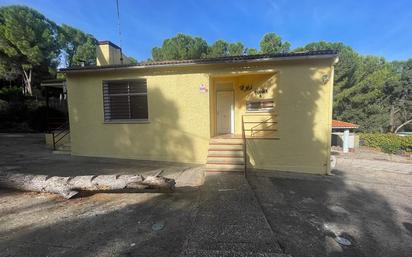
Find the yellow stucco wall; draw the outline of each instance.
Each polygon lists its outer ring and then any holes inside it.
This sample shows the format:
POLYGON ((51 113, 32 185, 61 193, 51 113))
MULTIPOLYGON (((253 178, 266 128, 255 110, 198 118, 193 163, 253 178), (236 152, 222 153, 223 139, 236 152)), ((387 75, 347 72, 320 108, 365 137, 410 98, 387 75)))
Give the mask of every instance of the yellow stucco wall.
POLYGON ((174 161, 192 163, 204 163, 210 136, 209 111, 209 94, 199 92, 199 84, 208 85, 209 77, 203 74, 190 74, 155 76, 144 76, 134 72, 121 73, 111 72, 112 73, 68 76, 68 98, 72 146, 72 154, 76 155, 99 156, 153 160, 174 161), (108 124, 104 123, 102 85, 102 80, 129 79, 138 78, 146 77, 148 87, 148 97, 149 123, 141 123, 108 124))
POLYGON ((173 161, 196 163, 205 163, 210 136, 215 135, 215 94, 217 81, 232 81, 235 94, 235 132, 241 134, 241 115, 245 114, 246 99, 257 98, 252 92, 243 92, 238 89, 241 84, 252 84, 254 89, 258 87, 268 87, 268 93, 262 98, 274 98, 278 140, 248 139, 249 166, 259 169, 291 171, 319 174, 325 174, 329 171, 331 119, 332 109, 333 73, 332 59, 319 60, 289 61, 257 64, 221 65, 210 65, 184 68, 119 71, 87 73, 83 74, 68 74, 68 96, 73 154, 141 159, 173 161), (102 80, 137 78, 146 77, 148 82, 149 124, 105 124, 103 119, 102 80), (200 92, 199 87, 203 83, 209 90, 205 93, 200 92), (329 75, 329 81, 325 84, 321 81, 324 75, 329 75))
POLYGON ((107 43, 103 44, 99 44, 96 49, 96 65, 99 66, 121 64, 121 56, 123 59, 123 64, 127 64, 131 63, 127 56, 123 53, 121 53, 121 50, 112 46, 107 43))
POLYGON ((274 94, 276 107, 277 132, 278 140, 270 140, 250 139, 247 146, 250 163, 254 168, 272 170, 293 171, 320 174, 327 174, 330 169, 330 142, 332 107, 333 77, 333 68, 329 63, 323 62, 319 62, 314 65, 310 63, 306 63, 290 65, 286 65, 278 69, 277 77, 274 81, 275 85, 275 90, 274 94), (325 85, 322 81, 322 76, 328 75, 330 79, 325 85))
MULTIPOLYGON (((257 125, 257 129, 262 128, 276 129, 277 131, 258 132, 254 134, 257 138, 263 136, 271 138, 270 140, 260 139, 247 139, 249 166, 257 169, 291 171, 319 174, 327 174, 330 169, 330 139, 332 108, 333 78, 333 67, 330 61, 306 61, 304 62, 274 66, 274 71, 265 74, 239 75, 223 77, 219 76, 213 79, 212 93, 216 92, 221 84, 232 83, 235 96, 235 134, 241 134, 242 130, 241 118, 244 114, 244 121, 276 121, 276 124, 263 124, 257 125), (273 113, 246 113, 246 101, 256 99, 274 99, 275 108, 273 113), (261 96, 255 95, 254 90, 259 88, 265 88, 269 91, 261 96), (245 92, 240 90, 240 85, 252 85, 252 90, 245 92), (321 78, 326 74, 330 79, 324 84, 321 78)), ((215 97, 211 96, 211 113, 212 135, 216 135, 215 112, 215 97)), ((256 124, 245 124, 245 128, 248 129, 256 124)))

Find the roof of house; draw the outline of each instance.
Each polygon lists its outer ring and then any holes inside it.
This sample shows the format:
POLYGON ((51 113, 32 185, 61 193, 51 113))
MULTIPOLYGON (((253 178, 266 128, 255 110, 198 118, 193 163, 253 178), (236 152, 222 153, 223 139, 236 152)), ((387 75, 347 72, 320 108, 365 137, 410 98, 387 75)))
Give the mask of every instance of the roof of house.
POLYGON ((55 87, 59 88, 63 87, 63 86, 66 81, 65 79, 49 79, 51 80, 46 80, 42 81, 40 85, 42 86, 40 87, 55 87))
POLYGON ((60 69, 61 72, 90 71, 97 70, 111 70, 116 69, 139 68, 159 67, 182 66, 213 64, 231 64, 251 62, 259 62, 283 60, 317 59, 334 58, 338 57, 338 52, 334 50, 323 50, 319 51, 311 51, 287 53, 269 54, 250 55, 234 56, 211 58, 184 60, 153 61, 145 61, 134 64, 107 65, 101 66, 96 66, 72 67, 60 69))
POLYGON ((347 122, 336 120, 332 120, 332 128, 336 129, 341 128, 358 128, 359 126, 355 124, 347 122))
POLYGON ((99 41, 98 44, 101 45, 107 44, 115 48, 120 49, 121 49, 120 47, 110 41, 106 40, 104 41, 99 41))

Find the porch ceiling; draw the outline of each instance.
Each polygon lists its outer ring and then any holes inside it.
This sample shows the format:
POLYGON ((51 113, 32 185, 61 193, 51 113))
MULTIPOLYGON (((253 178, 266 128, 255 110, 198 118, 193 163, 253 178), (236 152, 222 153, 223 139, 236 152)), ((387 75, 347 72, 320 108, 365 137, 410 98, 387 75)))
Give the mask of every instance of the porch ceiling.
POLYGON ((235 77, 251 75, 268 74, 274 74, 278 73, 278 71, 274 69, 264 69, 262 70, 251 70, 231 71, 224 71, 210 74, 210 77, 213 78, 231 77, 235 77))

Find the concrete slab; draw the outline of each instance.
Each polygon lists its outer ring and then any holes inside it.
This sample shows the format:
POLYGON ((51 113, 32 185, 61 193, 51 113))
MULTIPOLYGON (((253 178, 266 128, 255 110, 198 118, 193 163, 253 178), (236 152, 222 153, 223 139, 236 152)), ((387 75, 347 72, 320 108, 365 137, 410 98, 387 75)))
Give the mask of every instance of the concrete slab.
POLYGON ((283 246, 286 252, 294 256, 309 257, 329 256, 334 257, 402 257, 411 256, 412 248, 412 178, 412 164, 366 159, 350 159, 338 157, 336 169, 332 170, 332 176, 317 176, 277 172, 258 172, 249 176, 249 180, 256 195, 272 228, 277 232, 277 238, 283 246), (336 239, 338 235, 352 242, 350 246, 340 245, 336 239))
POLYGON ((194 220, 192 230, 187 240, 186 248, 181 256, 284 256, 281 248, 277 243, 275 235, 271 229, 252 191, 243 175, 228 173, 208 173, 206 177, 200 193, 200 201, 195 219, 194 220))

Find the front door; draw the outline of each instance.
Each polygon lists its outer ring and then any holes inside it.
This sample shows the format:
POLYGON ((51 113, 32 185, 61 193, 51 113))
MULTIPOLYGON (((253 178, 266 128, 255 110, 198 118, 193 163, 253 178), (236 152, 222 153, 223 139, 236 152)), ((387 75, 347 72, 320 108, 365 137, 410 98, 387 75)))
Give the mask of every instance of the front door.
POLYGON ((227 134, 234 133, 234 106, 233 102, 234 100, 233 91, 217 91, 217 132, 219 135, 222 134, 227 134))

